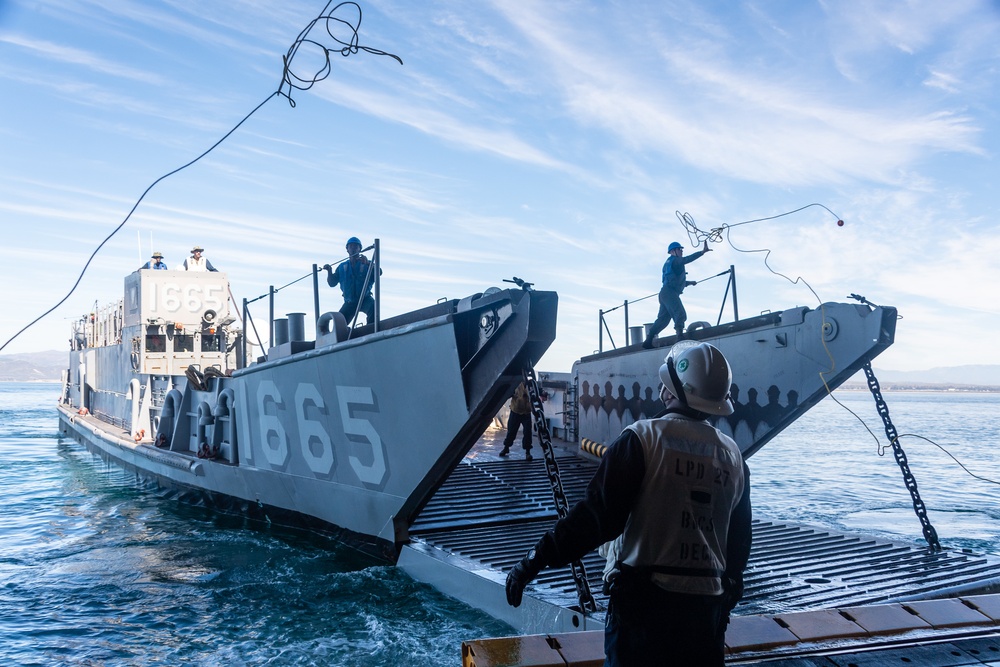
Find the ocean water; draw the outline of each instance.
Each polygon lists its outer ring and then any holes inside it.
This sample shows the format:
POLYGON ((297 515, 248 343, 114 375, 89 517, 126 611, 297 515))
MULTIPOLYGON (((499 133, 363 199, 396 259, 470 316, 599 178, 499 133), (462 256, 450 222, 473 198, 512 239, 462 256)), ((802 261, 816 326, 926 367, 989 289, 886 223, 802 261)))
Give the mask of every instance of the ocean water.
MULTIPOLYGON (((0 665, 459 665, 462 640, 511 634, 511 628, 412 579, 400 572, 319 536, 253 525, 164 497, 136 476, 104 463, 76 444, 59 438, 55 408, 58 385, 0 383, 0 665)), ((849 411, 828 398, 751 459, 755 513, 764 518, 863 532, 917 544, 922 542, 921 529, 891 451, 880 457, 876 440, 849 411)), ((907 435, 901 439, 922 496, 944 546, 1000 555, 1000 496, 996 483, 974 479, 936 445, 907 435)), ((997 478, 1000 394, 886 393, 886 401, 899 434, 914 433, 939 443, 978 476, 997 478)), ((886 439, 869 393, 837 392, 836 398, 866 421, 884 445, 886 439)))
POLYGON ((511 634, 511 627, 412 580, 400 571, 319 536, 252 525, 160 496, 150 485, 94 456, 72 441, 59 438, 55 409, 59 385, 0 383, 0 665, 407 665, 435 667, 461 664, 461 642, 466 639, 511 634))
MULTIPOLYGON (((836 391, 749 459, 754 509, 757 516, 879 536, 913 544, 925 545, 921 527, 871 394, 867 391, 836 391)), ((1000 555, 1000 393, 926 392, 885 392, 883 396, 930 520, 944 549, 971 549, 978 553, 1000 555)))

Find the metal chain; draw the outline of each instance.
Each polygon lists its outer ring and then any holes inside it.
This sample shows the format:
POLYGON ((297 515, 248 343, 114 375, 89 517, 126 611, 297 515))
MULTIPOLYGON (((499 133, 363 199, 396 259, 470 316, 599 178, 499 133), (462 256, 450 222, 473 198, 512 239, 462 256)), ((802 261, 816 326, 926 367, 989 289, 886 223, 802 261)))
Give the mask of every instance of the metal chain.
POLYGON ((915 478, 909 468, 906 455, 899 442, 899 436, 890 418, 888 408, 882 396, 879 384, 875 376, 870 362, 863 365, 869 388, 874 398, 877 410, 883 421, 886 434, 892 446, 895 459, 902 473, 905 485, 911 496, 915 512, 921 524, 924 537, 932 552, 942 550, 936 531, 930 522, 926 508, 920 496, 915 478))
MULTIPOLYGON (((541 395, 533 368, 526 366, 523 371, 523 376, 530 400, 534 427, 542 451, 547 476, 550 483, 558 517, 563 518, 568 515, 569 507, 562 484, 541 400, 541 395)), ((597 604, 590 589, 585 567, 582 561, 578 560, 570 563, 573 579, 581 610, 585 613, 597 612, 597 604)))

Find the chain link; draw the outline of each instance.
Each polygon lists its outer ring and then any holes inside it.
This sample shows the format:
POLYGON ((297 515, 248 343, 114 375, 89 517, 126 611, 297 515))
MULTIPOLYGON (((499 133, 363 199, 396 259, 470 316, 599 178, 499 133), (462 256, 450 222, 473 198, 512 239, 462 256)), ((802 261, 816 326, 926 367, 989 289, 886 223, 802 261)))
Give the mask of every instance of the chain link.
MULTIPOLYGON (((523 371, 523 376, 530 400, 534 426, 543 455, 547 477, 550 483, 558 517, 563 518, 568 515, 569 507, 562 484, 549 431, 542 404, 540 392, 533 368, 526 366, 523 371)), ((590 589, 585 567, 581 560, 571 562, 571 571, 581 610, 585 613, 594 613, 599 609, 590 589)))
POLYGON ((924 504, 920 496, 915 478, 909 468, 906 455, 900 443, 898 434, 890 418, 888 408, 882 396, 879 384, 875 376, 870 362, 865 364, 864 369, 869 388, 874 398, 877 410, 883 421, 886 434, 892 446, 895 459, 902 473, 905 485, 911 496, 915 513, 920 521, 924 537, 933 553, 942 550, 936 531, 931 524, 924 504))

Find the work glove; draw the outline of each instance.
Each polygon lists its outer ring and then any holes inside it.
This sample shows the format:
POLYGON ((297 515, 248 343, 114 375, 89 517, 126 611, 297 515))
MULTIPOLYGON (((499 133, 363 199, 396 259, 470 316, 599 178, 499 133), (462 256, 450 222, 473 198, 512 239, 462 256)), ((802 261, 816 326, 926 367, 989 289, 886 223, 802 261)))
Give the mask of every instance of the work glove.
POLYGON ((332 268, 330 264, 324 264, 321 268, 325 270, 330 271, 332 270, 332 268))
POLYGON ((728 614, 736 607, 743 595, 744 587, 742 579, 728 576, 722 577, 723 591, 723 604, 728 614))
POLYGON ((538 557, 535 549, 531 549, 526 556, 513 567, 508 574, 506 582, 506 595, 508 604, 516 608, 521 604, 524 589, 538 574, 544 566, 538 557))
POLYGON ((686 281, 686 286, 695 286, 697 283, 697 281, 686 281))

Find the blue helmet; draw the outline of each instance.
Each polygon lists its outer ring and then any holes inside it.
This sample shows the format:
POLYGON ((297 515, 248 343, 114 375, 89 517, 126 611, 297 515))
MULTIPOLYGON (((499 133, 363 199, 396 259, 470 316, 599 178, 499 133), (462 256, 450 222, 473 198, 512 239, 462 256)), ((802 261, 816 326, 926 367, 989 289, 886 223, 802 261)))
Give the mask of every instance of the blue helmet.
POLYGON ((683 249, 683 247, 680 243, 675 241, 676 242, 671 242, 668 247, 668 252, 672 251, 676 249, 683 249))
POLYGON ((347 241, 345 245, 345 247, 351 245, 352 243, 361 246, 363 245, 359 238, 351 236, 347 241))

